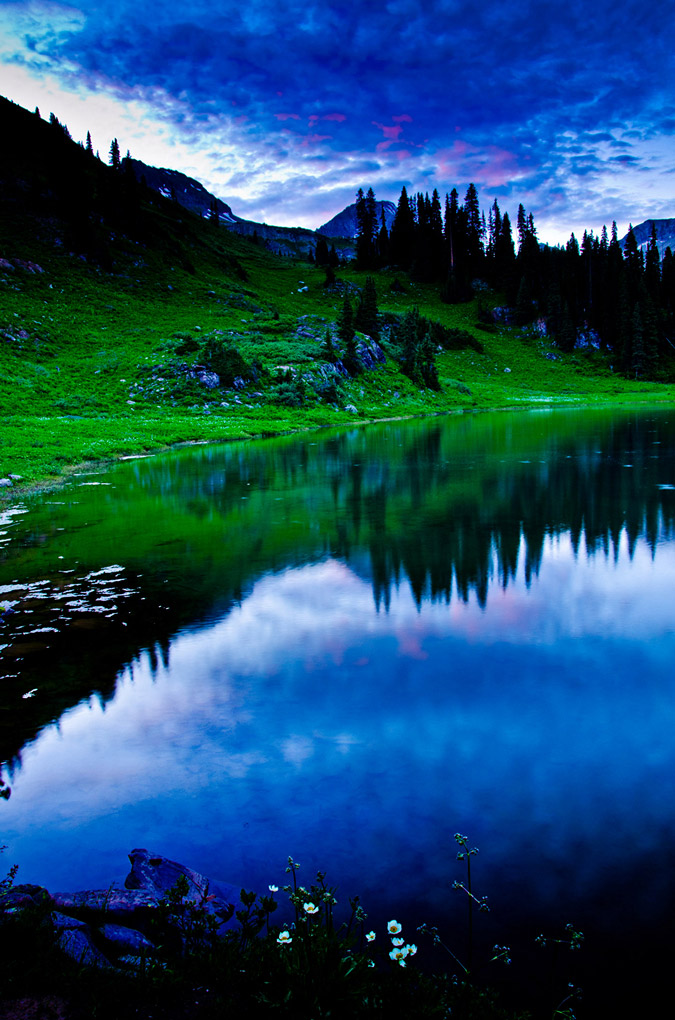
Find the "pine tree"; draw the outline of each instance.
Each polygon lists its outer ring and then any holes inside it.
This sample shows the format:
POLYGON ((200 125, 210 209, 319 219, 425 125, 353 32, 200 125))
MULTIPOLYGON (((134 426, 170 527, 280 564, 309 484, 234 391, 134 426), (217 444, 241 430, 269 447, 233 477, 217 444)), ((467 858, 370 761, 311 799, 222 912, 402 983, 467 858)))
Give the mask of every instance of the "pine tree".
POLYGON ((120 151, 118 142, 116 138, 114 138, 111 143, 109 153, 109 165, 115 170, 120 170, 120 151))
POLYGON ((373 277, 367 276, 354 319, 355 328, 369 337, 375 342, 379 342, 380 336, 378 317, 377 296, 373 277))
POLYGON ((657 241, 656 227, 654 222, 652 222, 651 232, 646 254, 645 265, 645 282, 647 290, 653 302, 658 302, 661 279, 661 265, 657 241))
POLYGON ((326 239, 322 235, 317 240, 315 252, 315 261, 318 266, 326 266, 329 262, 329 253, 326 239))
POLYGON ((390 237, 390 258, 394 264, 404 269, 409 268, 412 263, 414 252, 416 227, 415 220, 405 186, 403 186, 391 230, 390 237))
POLYGON ((344 353, 342 357, 342 362, 350 375, 357 375, 363 369, 358 355, 354 327, 352 307, 347 293, 345 293, 342 309, 337 323, 338 331, 338 336, 344 346, 344 353))
POLYGON ((321 354, 322 358, 330 363, 335 363, 337 359, 337 355, 330 330, 327 327, 321 350, 321 354))
POLYGON ((376 204, 373 189, 369 188, 366 197, 360 188, 357 194, 356 210, 357 224, 356 251, 356 260, 358 268, 372 268, 376 261, 376 247, 377 227, 376 204))
POLYGON ((94 153, 92 141, 90 131, 87 131, 86 142, 86 146, 85 146, 87 154, 93 157, 94 153))

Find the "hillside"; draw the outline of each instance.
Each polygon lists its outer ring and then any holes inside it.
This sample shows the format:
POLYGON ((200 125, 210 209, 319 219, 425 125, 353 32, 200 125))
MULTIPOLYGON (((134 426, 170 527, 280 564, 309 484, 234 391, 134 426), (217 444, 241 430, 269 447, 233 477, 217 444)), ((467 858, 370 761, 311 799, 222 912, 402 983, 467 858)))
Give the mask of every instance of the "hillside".
MULTIPOLYGON (((236 215, 229 205, 209 192, 200 182, 175 170, 153 167, 131 158, 131 165, 138 183, 144 182, 149 188, 174 201, 202 218, 211 219, 217 211, 220 224, 232 232, 259 241, 274 254, 286 257, 306 257, 315 250, 320 232, 298 227, 276 226, 245 219, 236 215)), ((338 245, 344 252, 348 245, 338 245)))
POLYGON ((14 486, 56 477, 78 462, 141 452, 181 442, 277 434, 298 429, 466 409, 607 401, 672 400, 672 387, 623 379, 613 372, 609 356, 591 346, 565 354, 537 330, 488 323, 498 293, 455 305, 442 303, 437 284, 409 281, 405 272, 381 271, 372 276, 379 315, 368 329, 357 331, 351 356, 338 329, 346 293, 356 310, 366 291, 367 274, 350 265, 328 288, 325 271, 313 265, 271 255, 263 246, 204 219, 136 181, 134 175, 105 165, 70 138, 64 128, 4 100, 0 101, 0 128, 15 141, 0 157, 0 485, 10 495, 14 486), (400 330, 405 317, 416 324, 431 376, 406 368, 400 330))

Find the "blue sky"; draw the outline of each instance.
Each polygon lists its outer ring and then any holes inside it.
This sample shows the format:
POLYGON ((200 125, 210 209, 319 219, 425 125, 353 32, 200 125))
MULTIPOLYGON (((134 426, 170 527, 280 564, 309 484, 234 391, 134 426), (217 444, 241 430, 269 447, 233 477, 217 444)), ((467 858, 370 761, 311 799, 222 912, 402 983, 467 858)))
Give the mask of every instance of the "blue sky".
POLYGON ((403 184, 412 192, 457 189, 462 197, 473 180, 484 208, 495 198, 514 217, 519 201, 532 211, 541 238, 555 243, 616 219, 622 234, 630 221, 675 216, 675 4, 625 0, 400 0, 362 5, 306 0, 247 0, 241 3, 74 0, 70 3, 2 0, 0 7, 0 93, 46 117, 53 111, 78 140, 88 131, 105 159, 112 139, 147 163, 181 170, 200 180, 240 215, 272 223, 316 227, 352 201, 358 187, 373 187, 378 198, 396 201, 403 184))

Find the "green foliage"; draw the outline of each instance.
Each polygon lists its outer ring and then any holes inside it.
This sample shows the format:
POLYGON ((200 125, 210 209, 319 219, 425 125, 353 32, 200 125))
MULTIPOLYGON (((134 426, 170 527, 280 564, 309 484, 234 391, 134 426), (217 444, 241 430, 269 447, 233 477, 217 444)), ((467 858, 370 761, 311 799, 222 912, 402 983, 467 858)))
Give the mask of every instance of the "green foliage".
POLYGON ((201 356, 208 367, 219 375, 221 386, 230 386, 236 377, 248 378, 251 374, 251 369, 234 345, 220 338, 213 336, 208 338, 201 350, 201 356))

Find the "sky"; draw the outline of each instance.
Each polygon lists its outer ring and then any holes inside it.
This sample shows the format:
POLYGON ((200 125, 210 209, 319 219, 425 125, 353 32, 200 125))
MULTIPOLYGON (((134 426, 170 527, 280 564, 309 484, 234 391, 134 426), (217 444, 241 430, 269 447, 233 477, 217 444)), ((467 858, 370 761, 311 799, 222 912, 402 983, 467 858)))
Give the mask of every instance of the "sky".
POLYGON ((358 187, 373 188, 378 199, 397 201, 403 185, 412 193, 438 191, 442 199, 455 186, 461 199, 473 181, 485 210, 495 199, 514 221, 519 202, 533 215, 540 239, 555 244, 617 221, 620 237, 632 222, 675 216, 675 1, 648 4, 643 0, 433 0, 383 0, 356 4, 305 0, 190 0, 114 0, 0 0, 0 93, 47 118, 52 111, 78 141, 91 131, 94 147, 106 161, 113 136, 122 150, 149 164, 177 169, 199 180, 240 216, 274 224, 318 227, 353 201, 358 187))

